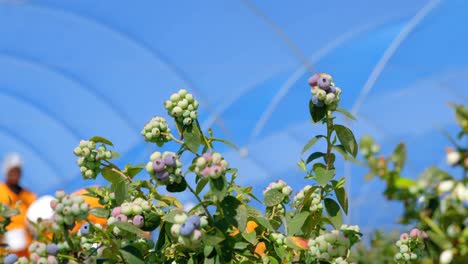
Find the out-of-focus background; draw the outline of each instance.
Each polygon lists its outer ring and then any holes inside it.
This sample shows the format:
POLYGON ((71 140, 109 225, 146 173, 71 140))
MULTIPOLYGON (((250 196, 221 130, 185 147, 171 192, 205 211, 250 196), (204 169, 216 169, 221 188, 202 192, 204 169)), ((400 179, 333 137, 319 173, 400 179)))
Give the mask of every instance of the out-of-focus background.
MULTIPOLYGON (((456 126, 448 102, 467 103, 468 93, 468 0, 439 1, 403 0, 381 1, 362 0, 354 1, 161 1, 149 0, 129 1, 107 0, 0 0, 0 157, 11 151, 20 153, 25 160, 22 185, 40 195, 49 194, 60 188, 70 192, 103 181, 83 182, 72 151, 80 139, 101 135, 111 139, 122 156, 117 164, 144 163, 157 147, 144 142, 139 130, 154 115, 168 116, 161 103, 179 88, 185 88, 194 94, 200 102, 200 121, 204 130, 212 126, 216 135, 227 139, 239 146, 240 152, 221 146, 220 150, 229 162, 240 169, 239 184, 254 186, 257 196, 269 182, 282 178, 297 190, 306 183, 296 167, 303 144, 323 128, 311 125, 308 112, 308 101, 311 95, 306 79, 314 72, 327 72, 333 75, 336 84, 343 89, 342 106, 358 116, 358 122, 349 123, 358 138, 370 132, 382 145, 383 152, 389 151, 402 140, 408 144, 409 158, 405 172, 408 177, 416 177, 426 167, 434 164, 446 169, 444 150, 448 143, 441 130, 454 133, 456 126)), ((360 225, 365 233, 376 227, 392 229, 401 207, 385 201, 380 182, 363 182, 365 170, 354 165, 339 162, 338 176, 347 176, 351 209, 346 222, 360 225)), ((180 197, 186 203, 190 203, 191 195, 180 197)))

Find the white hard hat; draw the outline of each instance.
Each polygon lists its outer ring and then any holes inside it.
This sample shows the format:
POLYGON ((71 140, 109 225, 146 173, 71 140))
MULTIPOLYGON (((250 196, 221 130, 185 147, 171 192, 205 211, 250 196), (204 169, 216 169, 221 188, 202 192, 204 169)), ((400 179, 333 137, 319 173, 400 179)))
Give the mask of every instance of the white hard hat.
POLYGON ((7 155, 4 160, 2 170, 5 176, 11 168, 21 168, 23 165, 23 161, 20 155, 16 153, 11 153, 7 155))
POLYGON ((54 214, 54 210, 52 209, 50 204, 52 200, 56 200, 53 196, 47 195, 43 196, 42 196, 31 204, 26 214, 27 219, 34 223, 37 223, 37 220, 40 218, 44 220, 48 220, 52 218, 54 214))

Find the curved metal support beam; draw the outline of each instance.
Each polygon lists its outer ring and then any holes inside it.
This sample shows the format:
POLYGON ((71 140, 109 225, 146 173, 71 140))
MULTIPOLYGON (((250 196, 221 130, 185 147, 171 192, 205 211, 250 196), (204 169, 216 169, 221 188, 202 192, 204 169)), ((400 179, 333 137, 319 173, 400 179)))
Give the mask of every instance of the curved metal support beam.
POLYGON ((385 51, 381 58, 372 71, 363 88, 362 89, 360 94, 350 112, 356 115, 364 101, 385 68, 389 61, 393 56, 401 45, 413 31, 423 20, 428 14, 438 6, 441 1, 439 0, 431 0, 410 19, 397 36, 390 44, 389 46, 385 51))

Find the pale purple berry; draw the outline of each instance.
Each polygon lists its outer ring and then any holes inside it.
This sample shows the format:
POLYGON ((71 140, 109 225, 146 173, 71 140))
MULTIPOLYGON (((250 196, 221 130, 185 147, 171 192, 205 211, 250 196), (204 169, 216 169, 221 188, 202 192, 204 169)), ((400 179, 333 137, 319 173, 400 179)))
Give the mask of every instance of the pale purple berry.
POLYGON ((329 93, 331 93, 336 94, 336 90, 335 86, 330 86, 328 90, 326 91, 329 93))
POLYGON ((201 175, 202 177, 206 177, 210 175, 212 170, 211 171, 211 167, 206 167, 202 170, 201 175))
POLYGON ((197 215, 192 215, 187 218, 186 222, 189 223, 193 224, 196 229, 198 229, 200 226, 200 217, 197 215))
POLYGON ((317 81, 318 86, 322 89, 328 89, 328 87, 329 87, 331 83, 329 78, 326 76, 321 76, 317 81))
POLYGON ((48 244, 46 249, 48 254, 53 256, 57 255, 58 251, 58 246, 56 244, 52 243, 50 244, 48 244))
POLYGON ((120 215, 115 216, 115 220, 118 222, 127 222, 128 220, 127 216, 123 214, 118 214, 120 215))
POLYGON ((157 172, 156 174, 156 178, 160 181, 164 181, 168 179, 169 177, 169 173, 165 170, 161 172, 157 172))
POLYGON ((212 158, 212 153, 207 153, 209 152, 205 153, 201 156, 204 158, 205 158, 205 159, 208 163, 211 162, 212 158))
POLYGON ((195 229, 195 227, 192 223, 185 221, 180 227, 179 234, 184 237, 188 237, 192 234, 195 229))
POLYGON ((317 74, 315 74, 311 76, 308 80, 309 85, 312 87, 317 85, 317 82, 320 76, 317 74))
POLYGON ((135 217, 134 215, 133 221, 132 221, 135 226, 140 227, 144 225, 144 217, 140 215, 136 215, 135 217))
POLYGON ((4 259, 4 263, 7 264, 13 264, 18 260, 18 256, 15 254, 11 254, 7 255, 4 259))
POLYGON ((410 237, 414 239, 418 237, 420 232, 417 228, 415 228, 411 230, 410 233, 410 237))
POLYGON ((153 161, 153 169, 157 172, 162 172, 164 170, 165 164, 163 160, 164 159, 158 158, 153 161))
POLYGON ((164 164, 170 167, 173 167, 175 165, 176 161, 176 157, 172 154, 167 154, 164 158, 164 164))
POLYGON ((112 209, 111 215, 115 217, 116 216, 122 213, 121 211, 121 207, 119 206, 120 207, 116 207, 112 209))

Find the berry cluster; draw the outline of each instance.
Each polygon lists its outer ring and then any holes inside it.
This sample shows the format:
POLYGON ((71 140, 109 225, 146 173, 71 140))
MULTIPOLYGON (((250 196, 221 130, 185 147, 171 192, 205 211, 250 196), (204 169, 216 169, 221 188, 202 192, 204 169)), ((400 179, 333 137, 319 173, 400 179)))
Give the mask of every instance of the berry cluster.
POLYGON ((418 258, 418 252, 422 251, 424 247, 424 243, 423 240, 427 238, 427 234, 423 231, 421 231, 415 228, 410 231, 410 234, 406 233, 401 234, 400 239, 396 242, 396 246, 399 247, 399 252, 395 253, 394 259, 398 262, 405 263, 409 261, 416 261, 418 258))
POLYGON ((174 223, 171 228, 171 234, 175 237, 177 237, 179 243, 184 246, 191 247, 199 245, 201 241, 202 237, 201 227, 205 227, 208 223, 206 217, 202 217, 195 215, 187 216, 184 212, 176 215, 174 219, 174 223))
POLYGON ((216 179, 225 174, 229 165, 227 161, 223 158, 221 154, 216 152, 206 153, 196 159, 195 165, 193 170, 199 177, 204 178, 209 177, 213 179, 216 179))
POLYGON ((75 221, 85 220, 88 216, 89 206, 85 201, 83 196, 74 194, 66 195, 65 191, 60 190, 55 193, 56 200, 51 200, 51 207, 55 213, 54 218, 54 223, 52 227, 54 230, 59 231, 65 226, 70 229, 74 227, 75 221))
POLYGON ((315 260, 326 261, 333 263, 347 263, 345 259, 347 258, 348 252, 350 248, 353 244, 357 242, 354 236, 355 234, 359 239, 359 228, 355 226, 341 226, 341 232, 337 230, 333 230, 325 232, 317 237, 309 239, 308 245, 311 251, 311 254, 315 260))
POLYGON ((270 236, 272 241, 276 243, 277 245, 282 246, 286 246, 286 238, 284 234, 280 233, 272 233, 270 236))
POLYGON ((291 195, 292 191, 292 187, 287 185, 287 183, 282 180, 278 180, 274 182, 272 182, 264 189, 263 194, 264 195, 268 192, 272 190, 277 190, 281 192, 284 196, 284 198, 283 202, 285 203, 289 203, 289 196, 291 195))
POLYGON ((309 78, 308 83, 312 87, 311 91, 313 95, 312 100, 313 104, 318 107, 321 107, 325 105, 332 105, 336 103, 340 100, 341 89, 335 86, 331 75, 324 73, 316 74, 309 78))
POLYGON ((167 124, 165 119, 162 117, 155 116, 145 125, 140 134, 144 136, 146 142, 152 142, 158 144, 158 146, 162 146, 165 142, 167 142, 171 140, 170 131, 170 129, 167 124))
POLYGON ((321 210, 322 210, 323 206, 321 202, 321 196, 318 190, 312 191, 311 192, 312 186, 308 185, 306 185, 303 189, 296 194, 293 199, 292 207, 298 211, 302 210, 306 204, 306 200, 310 202, 309 211, 314 212, 321 210))
POLYGON ((362 137, 360 143, 360 152, 364 157, 368 158, 373 155, 378 154, 380 150, 380 146, 373 141, 372 137, 366 135, 362 137))
POLYGON ((168 100, 164 103, 164 107, 168 110, 168 114, 176 119, 176 121, 185 125, 190 125, 197 117, 198 101, 194 99, 193 95, 189 93, 184 89, 182 89, 175 93, 170 96, 170 100, 168 100))
POLYGON ((136 198, 133 202, 129 203, 130 202, 125 202, 121 204, 121 206, 113 208, 110 216, 107 221, 108 225, 109 225, 115 222, 127 222, 132 224, 138 227, 142 227, 144 224, 144 213, 147 213, 151 211, 151 206, 149 202, 141 198, 136 198))
POLYGON ((151 156, 149 161, 146 166, 146 169, 150 175, 151 175, 159 182, 163 184, 180 183, 182 179, 182 170, 181 168, 182 164, 178 156, 173 152, 163 152, 165 153, 158 152, 154 152, 151 156))
POLYGON ((37 264, 58 264, 57 255, 59 250, 57 245, 53 243, 47 245, 43 243, 38 242, 34 241, 29 247, 30 254, 29 259, 26 257, 17 258, 19 257, 15 254, 11 254, 7 255, 4 259, 4 264, 26 264, 30 263, 37 264))
POLYGON ((77 163, 79 166, 82 174, 85 179, 95 179, 100 172, 100 160, 111 159, 113 155, 111 151, 107 150, 105 145, 101 145, 97 150, 96 147, 96 142, 92 141, 81 140, 79 146, 74 149, 74 154, 79 157, 77 163))

